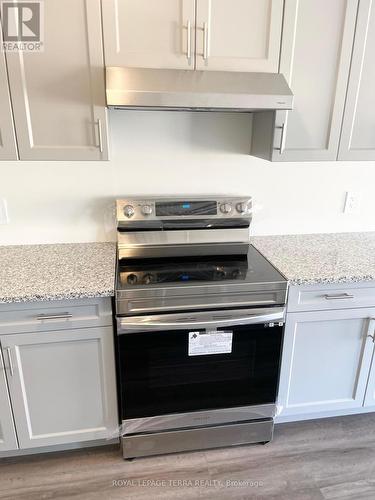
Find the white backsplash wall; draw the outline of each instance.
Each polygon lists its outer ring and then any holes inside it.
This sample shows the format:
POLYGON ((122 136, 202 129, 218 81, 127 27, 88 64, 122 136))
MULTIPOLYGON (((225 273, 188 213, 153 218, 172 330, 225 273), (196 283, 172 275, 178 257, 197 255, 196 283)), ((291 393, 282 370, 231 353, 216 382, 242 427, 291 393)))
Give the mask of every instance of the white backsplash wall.
POLYGON ((226 194, 230 195, 245 194, 252 195, 259 210, 255 213, 252 234, 272 234, 349 231, 375 231, 375 199, 373 192, 375 181, 375 162, 271 163, 249 156, 251 129, 251 119, 248 115, 205 113, 110 111, 112 157, 110 162, 0 162, 0 198, 7 199, 10 224, 0 226, 0 244, 106 241, 115 239, 113 219, 113 200, 117 197, 132 195, 226 194), (345 215, 342 211, 347 190, 362 192, 362 206, 360 215, 345 215))

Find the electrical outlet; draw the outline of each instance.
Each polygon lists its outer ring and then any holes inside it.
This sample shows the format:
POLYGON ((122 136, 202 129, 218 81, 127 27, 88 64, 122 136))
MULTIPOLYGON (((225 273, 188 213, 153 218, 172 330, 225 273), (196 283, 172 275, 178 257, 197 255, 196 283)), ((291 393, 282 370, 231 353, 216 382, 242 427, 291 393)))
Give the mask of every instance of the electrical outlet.
POLYGON ((346 196, 344 208, 344 213, 347 214, 359 214, 360 212, 362 195, 359 192, 349 191, 346 194, 346 196))
POLYGON ((7 203, 6 199, 2 198, 0 198, 0 224, 7 224, 9 223, 9 219, 8 212, 7 203))

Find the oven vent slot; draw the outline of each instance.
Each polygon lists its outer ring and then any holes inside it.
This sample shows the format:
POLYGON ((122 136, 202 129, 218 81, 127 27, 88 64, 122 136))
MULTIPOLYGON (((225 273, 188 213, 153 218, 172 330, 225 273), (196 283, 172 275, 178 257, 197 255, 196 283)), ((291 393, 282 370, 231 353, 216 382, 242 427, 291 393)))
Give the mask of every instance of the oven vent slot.
POLYGON ((192 322, 196 322, 197 320, 197 318, 195 317, 182 317, 184 318, 180 318, 176 319, 177 324, 178 323, 181 322, 179 323, 192 322))
POLYGON ((232 319, 233 316, 231 315, 213 315, 212 318, 214 320, 228 320, 232 319))

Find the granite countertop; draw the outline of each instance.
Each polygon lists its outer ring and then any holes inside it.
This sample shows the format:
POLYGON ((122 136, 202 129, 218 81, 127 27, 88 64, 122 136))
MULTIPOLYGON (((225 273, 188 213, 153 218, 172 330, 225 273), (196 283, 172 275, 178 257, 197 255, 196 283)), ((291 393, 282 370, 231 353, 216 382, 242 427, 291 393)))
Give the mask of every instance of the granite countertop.
POLYGON ((116 248, 114 243, 78 243, 76 244, 58 244, 14 246, 0 246, 0 303, 35 301, 114 296, 115 268, 116 248))
POLYGON ((272 236, 260 236, 251 238, 253 245, 281 271, 291 284, 298 285, 312 284, 347 283, 375 280, 375 232, 363 232, 359 233, 345 233, 311 234, 272 236))
MULTIPOLYGON (((105 243, 88 243, 6 246, 0 246, 0 303, 69 299, 114 296, 116 244, 111 242, 105 243)), ((315 284, 346 283, 375 280, 375 232, 360 233, 305 234, 299 235, 265 236, 252 237, 251 242, 293 285, 315 284)))

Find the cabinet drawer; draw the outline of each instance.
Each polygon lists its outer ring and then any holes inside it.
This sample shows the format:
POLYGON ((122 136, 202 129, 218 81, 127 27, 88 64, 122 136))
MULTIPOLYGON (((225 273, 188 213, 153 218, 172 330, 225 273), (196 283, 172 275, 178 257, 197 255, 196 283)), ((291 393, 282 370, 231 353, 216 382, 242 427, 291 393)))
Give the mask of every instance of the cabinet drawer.
POLYGON ((328 285, 291 286, 289 290, 288 307, 288 312, 338 309, 342 309, 362 307, 371 307, 375 306, 375 282, 364 283, 353 284, 345 285, 340 284, 328 285))
POLYGON ((112 317, 111 300, 107 298, 99 298, 97 299, 84 299, 43 302, 0 304, 0 335, 15 333, 30 332, 36 332, 52 330, 60 330, 87 327, 102 326, 108 326, 112 324, 112 317))

